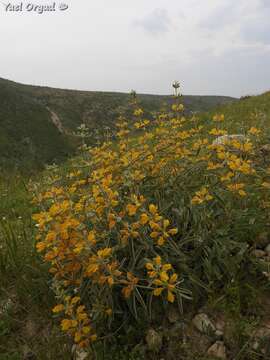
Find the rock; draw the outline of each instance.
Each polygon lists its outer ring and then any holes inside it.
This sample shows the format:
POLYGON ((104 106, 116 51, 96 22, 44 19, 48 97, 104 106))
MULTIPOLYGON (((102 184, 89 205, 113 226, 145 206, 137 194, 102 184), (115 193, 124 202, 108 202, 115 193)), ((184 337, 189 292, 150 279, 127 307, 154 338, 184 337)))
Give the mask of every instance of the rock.
MULTIPOLYGON (((193 326, 190 326, 185 332, 184 336, 182 340, 182 344, 193 350, 200 355, 205 354, 211 345, 213 341, 210 338, 210 337, 204 334, 199 333, 193 326)), ((174 342, 176 342, 175 339, 174 342)))
POLYGON ((240 134, 233 134, 231 135, 226 135, 220 136, 215 139, 212 144, 215 145, 228 145, 226 144, 233 140, 237 140, 239 142, 243 143, 249 139, 244 135, 240 134))
POLYGON ((73 345, 72 348, 72 353, 76 360, 84 360, 89 359, 89 354, 85 351, 79 348, 78 345, 73 345))
POLYGON ((260 149, 261 153, 264 155, 266 155, 270 153, 270 144, 267 144, 263 145, 260 149))
POLYGON ((217 338, 222 338, 224 333, 222 333, 224 332, 220 330, 216 330, 215 335, 217 338))
POLYGON ((216 330, 214 325, 210 319, 209 319, 208 315, 204 313, 200 313, 193 318, 192 322, 196 329, 203 333, 215 332, 216 330))
POLYGON ((215 326, 217 330, 217 331, 221 331, 223 333, 225 328, 226 322, 225 324, 224 316, 220 315, 216 320, 215 322, 215 326))
POLYGON ((183 337, 183 336, 185 329, 185 324, 180 322, 176 322, 167 329, 167 331, 163 332, 164 337, 165 337, 168 339, 172 339, 179 338, 183 337))
POLYGON ((30 338, 28 339, 35 337, 39 331, 39 326, 33 320, 29 319, 26 322, 24 332, 27 338, 30 338))
POLYGON ((168 311, 167 317, 169 321, 171 324, 175 323, 180 320, 179 311, 178 313, 177 309, 171 306, 168 311))
POLYGON ((266 251, 269 255, 270 251, 270 244, 268 244, 265 248, 265 253, 266 251))
POLYGON ((149 350, 154 352, 157 353, 161 350, 162 346, 162 335, 161 335, 156 331, 153 329, 149 329, 147 332, 146 336, 146 340, 147 346, 149 350))
POLYGON ((261 258, 266 256, 266 252, 262 250, 256 249, 257 250, 253 250, 251 254, 257 258, 261 258))
POLYGON ((223 341, 218 341, 215 343, 208 349, 207 354, 210 356, 216 357, 216 358, 225 360, 227 359, 226 354, 226 349, 223 341))
POLYGON ((269 243, 269 237, 267 232, 262 232, 261 235, 260 233, 256 239, 256 244, 259 248, 263 248, 264 249, 269 243))
POLYGON ((36 360, 36 356, 35 355, 31 350, 28 345, 24 344, 26 345, 23 345, 22 350, 22 359, 25 360, 36 360))
POLYGON ((255 350, 260 350, 264 351, 264 348, 261 348, 265 340, 269 341, 270 339, 270 324, 269 322, 261 325, 253 334, 254 340, 252 344, 252 348, 255 350))
POLYGON ((255 332, 255 337, 264 338, 270 338, 270 322, 264 322, 255 332))

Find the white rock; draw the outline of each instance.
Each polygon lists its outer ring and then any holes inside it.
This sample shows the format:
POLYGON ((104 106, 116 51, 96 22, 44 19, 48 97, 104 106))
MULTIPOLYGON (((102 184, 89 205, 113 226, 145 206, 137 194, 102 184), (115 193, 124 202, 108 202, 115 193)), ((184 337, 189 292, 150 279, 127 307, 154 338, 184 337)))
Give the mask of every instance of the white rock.
POLYGON ((261 258, 265 256, 266 256, 266 252, 262 250, 257 249, 253 251, 252 250, 252 255, 253 255, 257 258, 261 258))
POLYGON ((72 348, 72 352, 76 359, 77 360, 83 360, 90 359, 89 356, 89 354, 83 350, 78 347, 77 345, 73 345, 72 348))
POLYGON ((265 252, 270 253, 270 244, 268 244, 265 249, 265 252))
POLYGON ((223 331, 219 330, 215 330, 217 331, 215 333, 216 337, 220 338, 224 335, 223 331))
MULTIPOLYGON (((270 336, 270 325, 269 323, 265 323, 255 331, 253 335, 254 339, 253 344, 252 342, 252 347, 254 350, 258 350, 262 341, 263 340, 267 339, 269 342, 270 336)), ((261 350, 263 350, 262 348, 261 350)))
POLYGON ((153 329, 149 329, 147 332, 146 336, 146 340, 147 346, 149 350, 157 353, 161 350, 162 346, 162 335, 161 335, 156 331, 153 329))
POLYGON ((207 352, 208 355, 211 356, 221 359, 225 360, 227 359, 226 354, 226 349, 224 343, 222 341, 218 341, 210 347, 207 352))
POLYGON ((209 319, 208 315, 204 313, 200 313, 193 318, 192 322, 196 329, 203 333, 214 332, 216 331, 215 327, 211 320, 209 319))
POLYGON ((169 322, 173 324, 174 323, 175 323, 180 320, 180 316, 178 311, 173 307, 170 307, 168 311, 167 317, 168 317, 169 322))
POLYGON ((215 145, 226 145, 227 142, 234 140, 236 140, 242 143, 243 143, 248 140, 247 137, 241 134, 233 134, 231 135, 226 135, 220 136, 214 140, 212 144, 215 145))

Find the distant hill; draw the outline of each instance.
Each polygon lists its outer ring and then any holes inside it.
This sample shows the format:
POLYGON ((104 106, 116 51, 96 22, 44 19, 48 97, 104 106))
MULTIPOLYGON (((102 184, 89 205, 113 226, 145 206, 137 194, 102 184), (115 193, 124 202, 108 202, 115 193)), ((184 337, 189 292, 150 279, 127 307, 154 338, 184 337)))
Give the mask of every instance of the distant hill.
MULTIPOLYGON (((103 131, 105 127, 112 128, 117 118, 129 100, 129 94, 124 93, 102 92, 67 90, 21 84, 0 78, 0 166, 5 167, 27 166, 31 167, 40 166, 46 163, 62 160, 74 151, 75 146, 74 139, 72 135, 75 129, 82 123, 86 123, 90 129, 99 129, 103 131)), ((231 103, 238 100, 234 98, 219 96, 183 96, 183 102, 188 112, 197 112, 208 111, 216 106, 231 103)), ((138 99, 148 115, 153 111, 158 111, 163 105, 172 102, 172 97, 168 96, 139 94, 138 99)))
POLYGON ((260 95, 254 96, 247 96, 242 98, 238 101, 231 104, 225 104, 218 107, 218 109, 214 108, 208 112, 205 112, 199 115, 206 121, 214 115, 217 111, 224 114, 225 118, 225 126, 229 133, 234 134, 241 134, 244 130, 253 126, 262 129, 264 137, 270 141, 270 90, 260 95))

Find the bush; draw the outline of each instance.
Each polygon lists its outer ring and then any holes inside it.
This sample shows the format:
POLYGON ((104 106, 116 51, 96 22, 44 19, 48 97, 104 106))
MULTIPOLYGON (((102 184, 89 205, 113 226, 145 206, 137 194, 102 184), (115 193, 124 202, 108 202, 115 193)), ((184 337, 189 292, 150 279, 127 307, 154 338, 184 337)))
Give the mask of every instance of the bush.
MULTIPOLYGON (((38 194, 35 200, 43 211, 34 216, 38 226, 37 249, 44 253, 44 260, 52 265, 50 269, 57 301, 52 313, 61 316, 61 329, 71 335, 79 346, 86 347, 93 341, 115 335, 136 322, 159 321, 159 315, 173 303, 177 303, 181 311, 185 311, 185 304, 192 298, 194 303, 198 303, 210 293, 217 292, 239 278, 246 279, 251 269, 250 253, 260 233, 267 231, 269 200, 269 173, 261 168, 256 153, 261 130, 254 128, 242 130, 249 133, 249 139, 241 143, 234 139, 223 145, 212 145, 214 138, 227 133, 224 127, 224 116, 217 114, 213 119, 203 123, 197 118, 185 119, 182 115, 183 107, 177 99, 170 114, 159 113, 153 122, 146 121, 142 110, 135 103, 134 118, 129 122, 122 118, 118 122, 117 141, 105 143, 99 147, 88 149, 84 155, 72 162, 70 171, 57 176, 52 187, 38 194)), ((259 271, 256 276, 261 279, 259 271)))

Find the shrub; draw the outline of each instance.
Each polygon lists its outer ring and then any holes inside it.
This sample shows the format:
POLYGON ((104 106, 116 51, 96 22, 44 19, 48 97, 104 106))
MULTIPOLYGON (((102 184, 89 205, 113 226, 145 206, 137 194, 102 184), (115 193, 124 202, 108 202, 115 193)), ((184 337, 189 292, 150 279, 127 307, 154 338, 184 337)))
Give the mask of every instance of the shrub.
POLYGON ((72 161, 70 172, 59 175, 50 189, 39 193, 35 199, 42 211, 34 216, 38 226, 37 250, 44 253, 44 260, 49 263, 57 302, 52 312, 61 316, 61 328, 72 336, 79 346, 86 347, 93 341, 117 334, 124 326, 142 321, 158 321, 158 314, 176 301, 182 312, 187 301, 192 298, 195 303, 240 277, 248 276, 251 264, 248 250, 253 247, 257 236, 267 229, 270 185, 268 172, 260 168, 256 153, 260 130, 254 127, 249 130, 249 139, 241 143, 234 139, 225 145, 212 145, 214 139, 226 133, 223 114, 216 114, 213 119, 203 123, 196 116, 186 120, 182 115, 183 107, 176 98, 170 114, 159 113, 153 122, 146 121, 143 111, 135 104, 133 121, 119 118, 117 140, 87 150, 83 156, 72 161))

